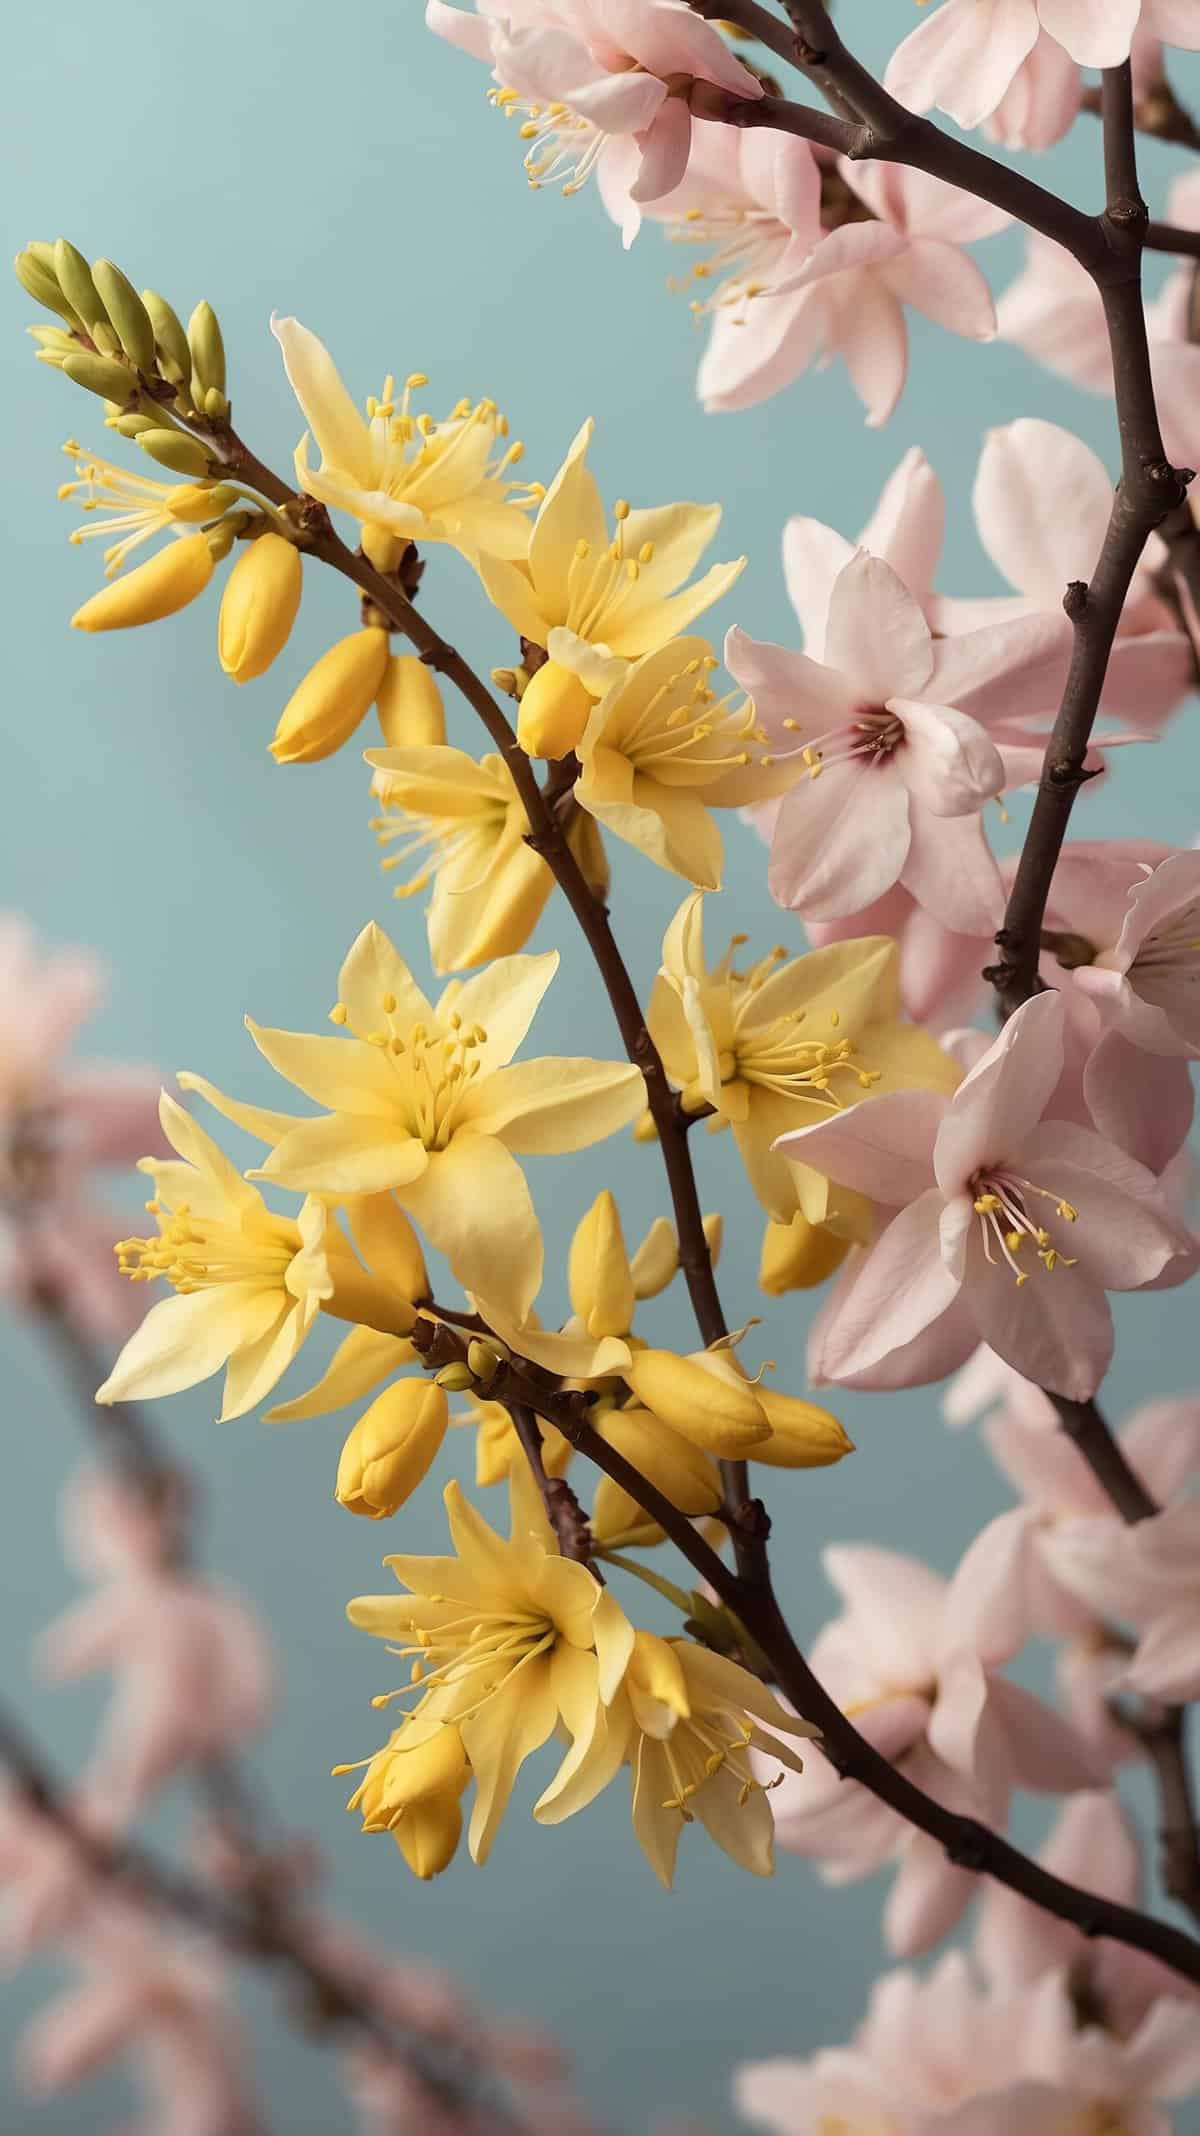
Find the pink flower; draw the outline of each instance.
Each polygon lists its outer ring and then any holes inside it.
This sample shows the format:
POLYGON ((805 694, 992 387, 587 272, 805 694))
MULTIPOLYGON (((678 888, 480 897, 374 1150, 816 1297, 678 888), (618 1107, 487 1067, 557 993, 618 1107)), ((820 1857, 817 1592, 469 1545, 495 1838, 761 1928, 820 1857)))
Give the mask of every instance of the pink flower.
POLYGON ((1136 1047, 1152 1054, 1191 1059, 1200 1059, 1200 851, 1180 851, 1138 877, 1131 887, 1117 944, 1075 971, 1076 983, 1101 1004, 1107 1020, 1136 1047))
MULTIPOLYGON (((815 1673, 878 1750, 949 1807, 993 1822, 1004 1820, 1013 1787, 1058 1790, 1094 1784, 1098 1772, 1073 1730, 1039 1700, 991 1672, 960 1636, 961 1577, 949 1584, 914 1560, 871 1546, 838 1546, 823 1553, 824 1567, 846 1605, 843 1615, 822 1630, 811 1651, 815 1673)), ((973 1894, 976 1879, 859 1786, 842 1780, 813 1744, 802 1782, 786 1777, 772 1797, 778 1842, 786 1849, 820 1860, 830 1881, 858 1880, 893 1859, 900 1865, 883 1917, 889 1948, 912 1955, 947 1933, 973 1894)))
POLYGON ((987 137, 1012 150, 1045 150, 1068 133, 1081 108, 1083 83, 1080 69, 1056 40, 1040 30, 1035 44, 1021 64, 1000 101, 982 124, 987 137))
POLYGON ((76 1938, 72 1953, 84 1974, 80 1984, 46 2008, 25 2031, 19 2047, 19 2069, 30 2091, 45 2096, 76 2085, 131 2051, 148 2094, 148 2117, 129 2129, 128 2136, 262 2136, 262 2124, 252 2102, 242 2066, 242 2053, 221 1973, 195 1950, 162 1936, 134 1912, 110 1907, 76 1938))
POLYGON ((127 1166, 143 1153, 163 1148, 157 1116, 159 1076, 139 1067, 71 1066, 63 1061, 79 1028, 96 1007, 103 989, 99 965, 86 951, 64 950, 39 960, 32 931, 21 918, 0 916, 0 1205, 0 1288, 25 1309, 33 1309, 42 1290, 65 1296, 83 1331, 98 1341, 126 1337, 140 1319, 145 1304, 119 1276, 112 1248, 124 1226, 91 1198, 90 1175, 98 1169, 127 1166))
POLYGON ((92 1904, 95 1888, 77 1844, 55 1820, 36 1811, 22 1795, 7 1787, 0 1797, 0 1889, 5 1897, 0 1916, 0 1960, 12 1968, 24 1962, 39 1946, 66 1933, 92 1904))
POLYGON ((1093 1519, 1063 1523, 1047 1541, 1047 1551, 1057 1579, 1098 1613, 1132 1623, 1139 1631, 1138 1645, 1121 1678, 1124 1685, 1149 1697, 1173 1702, 1190 1700, 1200 1692, 1200 1499, 1190 1498, 1154 1517, 1111 1534, 1106 1523, 1093 1519))
POLYGON ((1106 394, 1112 393, 1111 357, 1101 298, 1088 272, 1067 252, 1052 240, 1030 231, 1027 238, 1025 269, 1002 294, 996 307, 1000 339, 1015 343, 1053 372, 1088 390, 1106 394))
POLYGON ((1066 668, 1069 635, 1064 619, 1034 617, 936 642, 916 600, 887 563, 860 553, 840 572, 831 593, 821 661, 754 639, 735 627, 726 637, 726 663, 751 695, 775 751, 793 748, 802 769, 775 817, 768 879, 776 901, 818 921, 860 912, 899 883, 923 904, 971 934, 989 934, 999 925, 1003 907, 1000 878, 979 818, 984 803, 1040 761, 1040 751, 1020 752, 1016 765, 987 730, 1004 719, 1014 701, 1051 699, 1066 668))
MULTIPOLYGON (((1182 1998, 1190 1992, 1179 1976, 1156 1959, 1104 1938, 1091 1938, 999 1884, 990 1881, 984 1887, 974 1941, 974 1952, 991 1987, 1001 1993, 1017 1992, 1056 1970, 1068 1973, 1104 2013, 1106 2025, 1124 2039, 1135 2033, 1159 1997, 1182 1998)), ((1137 1833, 1111 1793, 1083 1792, 1066 1801, 1038 1858, 1048 1871, 1111 1901, 1132 1906, 1144 1903, 1137 1833)))
POLYGON ((996 331, 996 313, 986 277, 961 247, 1005 227, 1006 217, 937 179, 899 164, 837 165, 840 184, 824 217, 827 233, 782 289, 777 282, 755 299, 752 334, 739 327, 737 310, 718 311, 697 384, 701 401, 709 410, 728 410, 756 404, 796 380, 812 363, 842 356, 872 428, 886 423, 901 395, 907 374, 908 346, 905 306, 911 306, 951 332, 988 341, 996 331))
MULTIPOLYGON (((1189 0, 947 0, 903 42, 892 59, 885 82, 892 93, 914 110, 925 111, 936 105, 967 130, 980 125, 1008 96, 1021 71, 1033 64, 1042 77, 1058 77, 1057 94, 1045 78, 1043 84, 1055 122, 1062 116, 1068 100, 1062 77, 1063 62, 1098 68, 1118 66, 1129 57, 1136 32, 1193 49, 1200 47, 1200 26, 1189 0), (1044 48, 1058 47, 1057 61, 1044 48)), ((1039 137, 1010 141, 1013 146, 1046 147, 1065 131, 1065 123, 1039 137)))
POLYGON ((982 1339, 1030 1380, 1068 1398, 1085 1399, 1096 1391, 1110 1360, 1113 1336, 1106 1291, 1137 1289, 1158 1275, 1187 1245, 1151 1172, 1089 1129, 1044 1114, 1063 1069, 1064 1009, 1059 995, 1047 992, 1024 1004, 950 1099, 930 1092, 891 1094, 782 1138, 776 1148, 894 1209, 872 1246, 851 1256, 813 1334, 812 1377, 879 1388, 921 1384, 958 1367, 982 1339))
POLYGON ((693 131, 687 93, 695 81, 708 82, 743 100, 760 97, 763 86, 733 55, 719 32, 681 0, 504 0, 482 0, 475 15, 440 0, 427 0, 426 21, 431 29, 477 57, 491 61, 498 88, 493 100, 506 112, 524 114, 521 137, 532 142, 524 164, 533 186, 560 181, 566 193, 575 193, 614 144, 630 141, 637 161, 632 193, 636 202, 653 201, 679 184, 687 167, 693 131))
MULTIPOLYGON (((1033 613, 1060 614, 1067 583, 1090 578, 1102 548, 1113 501, 1113 481, 1097 455, 1067 430, 1039 419, 1023 419, 988 433, 972 493, 976 522, 985 551, 1015 591, 1015 598, 936 599, 930 619, 938 630, 957 631, 1033 613)), ((1191 646, 1156 588, 1156 560, 1146 555, 1135 577, 1122 614, 1119 637, 1106 676, 1103 711, 1154 729, 1191 689, 1194 674, 1191 646)))
POLYGON ((56 1681, 70 1681, 99 1669, 113 1670, 117 1683, 100 1738, 84 1777, 83 1791, 111 1830, 126 1827, 147 1799, 179 1769, 213 1757, 263 1724, 271 1699, 271 1668, 258 1623, 244 1602, 169 1564, 163 1527, 156 1534, 138 1503, 112 1479, 90 1478, 67 1499, 68 1534, 86 1571, 100 1574, 103 1584, 66 1612, 44 1633, 39 1652, 44 1669, 56 1681))
MULTIPOLYGON (((802 139, 767 129, 736 129, 720 123, 693 119, 691 155, 681 183, 645 207, 644 215, 661 224, 669 242, 694 254, 703 252, 679 286, 690 293, 694 313, 717 316, 725 310, 756 321, 760 315, 758 299, 769 295, 802 265, 821 236, 821 175, 812 147, 802 139)), ((632 244, 643 222, 643 209, 633 193, 639 171, 635 142, 613 142, 597 168, 600 194, 627 247, 632 244)))

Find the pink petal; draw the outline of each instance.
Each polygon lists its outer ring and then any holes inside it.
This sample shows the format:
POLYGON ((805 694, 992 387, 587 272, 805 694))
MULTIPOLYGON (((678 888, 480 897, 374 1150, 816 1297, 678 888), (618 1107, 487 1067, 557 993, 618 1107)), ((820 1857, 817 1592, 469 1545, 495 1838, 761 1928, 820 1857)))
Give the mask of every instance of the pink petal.
POLYGON ((1161 1174, 1186 1143, 1194 1112, 1194 1088, 1187 1059, 1148 1055, 1135 1047, 1117 1030, 1105 1032, 1088 1058, 1084 1070, 1084 1097, 1090 1113, 1103 1137, 1128 1153, 1157 1176, 1161 1174))
POLYGON ((921 1832, 911 1832, 906 1839, 896 1875, 883 1910, 884 1939, 890 1952, 901 1958, 915 1957, 933 1946, 951 1931, 976 1893, 978 1880, 974 1874, 949 1862, 942 1847, 921 1832))
POLYGON ((1038 0, 1040 19, 1045 30, 1061 44, 1075 61, 1082 66, 1104 68, 1119 66, 1129 57, 1131 43, 1142 8, 1142 0, 1103 0, 1103 6, 1095 0, 1038 0))
POLYGON ((1003 763, 987 732, 967 715, 950 707, 897 696, 888 705, 904 722, 905 743, 897 753, 897 766, 914 802, 940 817, 972 814, 1004 788, 1005 776, 1003 763))
POLYGON ((1030 1555, 1038 1519, 1028 1506, 1018 1506, 992 1520, 970 1544, 954 1575, 947 1600, 946 1619, 960 1639, 992 1667, 1020 1653, 1032 1631, 1029 1601, 1030 1555))
POLYGON ((981 818, 975 815, 954 818, 936 817, 913 807, 909 851, 899 878, 904 888, 925 913, 958 935, 984 938, 984 955, 979 958, 977 969, 980 973, 991 949, 990 939, 1002 922, 1004 902, 1000 876, 989 847, 981 818))
POLYGON ((631 199, 640 204, 660 198, 680 182, 686 172, 691 141, 692 122, 688 105, 682 98, 668 97, 660 107, 649 128, 637 136, 642 152, 641 167, 631 191, 631 199))
POLYGON ((1021 705, 1025 717, 1056 711, 1072 653, 1072 633, 1064 614, 1032 615, 940 640, 936 645, 934 675, 925 696, 935 701, 953 704, 985 725, 1011 717, 1014 704, 1021 705))
POLYGON ((992 1680, 989 1702, 997 1725, 1004 1731, 1015 1784, 1039 1792, 1065 1794, 1103 1782, 1104 1774, 1096 1758, 1070 1724, 1024 1688, 1001 1677, 992 1680))
MULTIPOLYGON (((842 536, 815 519, 796 516, 785 524, 782 541, 784 578, 790 600, 799 621, 808 655, 818 661, 825 657, 825 630, 833 584, 855 554, 853 546, 842 536)), ((864 542, 864 547, 879 546, 864 542)))
POLYGON ((996 309, 990 285, 979 266, 956 246, 934 238, 913 237, 904 253, 885 270, 886 280, 897 296, 948 331, 980 342, 994 338, 997 326, 996 309))
POLYGON ((1021 1154, 1021 1167, 1034 1182, 1079 1210, 1077 1224, 1055 1226, 1056 1243, 1079 1256, 1081 1266, 1108 1290, 1133 1290, 1157 1275, 1187 1242, 1169 1217, 1153 1173, 1091 1131, 1062 1121, 1043 1121, 1028 1138, 1021 1154))
POLYGON ((988 433, 972 493, 976 518, 985 549, 1007 581, 1042 609, 1058 611, 1068 581, 1090 579, 1100 552, 1113 500, 1113 483, 1099 457, 1070 431, 1040 419, 1026 418, 988 433))
POLYGON ((826 631, 825 659, 853 683, 864 706, 880 708, 893 698, 922 698, 933 667, 932 638, 921 608, 895 571, 880 558, 860 551, 839 575, 831 593, 826 631))
POLYGON ((997 1165, 1023 1151, 1061 1074, 1063 1057, 1063 1010, 1060 998, 1048 990, 1022 1005, 954 1094, 937 1139, 933 1158, 937 1177, 947 1198, 963 1192, 973 1174, 985 1165, 997 1165))
POLYGON ((931 594, 944 539, 945 505, 941 483, 920 448, 910 448, 886 483, 872 517, 860 537, 860 547, 888 562, 924 610, 931 594))
POLYGON ((1039 1268, 1021 1288, 999 1254, 993 1264, 986 1261, 979 1233, 973 1233, 968 1250, 968 1274, 962 1290, 983 1340, 1018 1371, 1049 1391, 1074 1400, 1087 1400, 1095 1393, 1111 1361, 1113 1345, 1112 1318, 1103 1289, 1081 1268, 1060 1267, 1050 1276, 1039 1268))
POLYGON ((890 1206, 899 1207, 920 1197, 935 1183, 931 1152, 949 1100, 929 1090, 895 1091, 835 1114, 811 1127, 782 1136, 773 1146, 793 1162, 811 1165, 827 1177, 890 1206))
POLYGON ((784 796, 776 822, 768 873, 770 893, 780 905, 817 919, 836 918, 861 911, 892 887, 903 869, 910 845, 910 804, 902 780, 888 767, 863 766, 861 760, 831 765, 814 778, 806 775, 784 796))
POLYGON ((822 1368, 834 1380, 869 1369, 912 1340, 948 1310, 957 1298, 958 1286, 941 1259, 937 1226, 943 1200, 933 1188, 894 1217, 854 1269, 853 1280, 838 1296, 836 1314, 823 1328, 822 1368))
POLYGON ((1035 0, 949 0, 905 39, 889 64, 885 82, 893 95, 917 112, 938 105, 965 130, 973 130, 996 108, 1038 36, 1035 0))

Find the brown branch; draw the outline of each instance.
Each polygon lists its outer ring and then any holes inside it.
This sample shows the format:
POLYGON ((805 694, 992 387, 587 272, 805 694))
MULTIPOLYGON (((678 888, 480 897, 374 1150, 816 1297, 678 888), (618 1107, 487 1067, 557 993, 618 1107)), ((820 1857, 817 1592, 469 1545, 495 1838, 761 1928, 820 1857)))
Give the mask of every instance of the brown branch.
MULTIPOLYGON (((768 1580, 731 1568, 666 1496, 596 1432, 589 1421, 590 1397, 540 1384, 546 1377, 524 1360, 502 1363, 490 1388, 499 1398, 529 1405, 644 1508, 742 1625, 769 1661, 774 1680, 802 1716, 821 1728, 823 1752, 843 1778, 860 1783, 904 1820, 934 1839, 956 1865, 990 1876, 1091 1937, 1106 1937, 1152 1954, 1189 1980, 1200 1982, 1200 1943, 1167 1923, 1095 1895, 1058 1878, 979 1821, 950 1811, 874 1750, 823 1687, 793 1639, 768 1580)), ((411 1339, 429 1367, 466 1360, 466 1346, 457 1330, 420 1316, 411 1339)))
POLYGON ((417 2077, 441 2109, 465 2113, 464 2130, 519 2130, 510 2107, 467 2056, 447 2043, 435 2047, 426 2036, 374 2011, 355 1994, 349 1995, 340 1977, 311 1944, 263 1918, 258 1908, 242 1906, 134 1843, 115 1844, 95 1837, 76 1819, 67 1794, 41 1752, 15 1718, 0 1709, 0 1767, 28 1807, 70 1841, 88 1875, 117 1884, 154 1909, 218 1941, 237 1956, 279 1968, 302 1995, 305 2014, 325 2027, 355 2033, 417 2077))
POLYGON ((1133 1714, 1120 1707, 1120 1722, 1136 1736, 1154 1772, 1160 1809, 1158 1832, 1160 1873, 1165 1892, 1200 1922, 1200 1850, 1196 1841, 1200 1820, 1186 1746, 1187 1709, 1175 1706, 1133 1714))
POLYGON ((548 1518, 556 1536, 561 1554, 589 1566, 599 1580, 601 1576, 592 1563, 592 1544, 589 1523, 574 1492, 564 1479, 549 1476, 545 1469, 539 1418, 533 1409, 521 1402, 511 1401, 505 1404, 541 1494, 548 1518))
POLYGON ((1114 1508, 1125 1522, 1133 1524, 1154 1516, 1161 1510, 1132 1467, 1094 1401, 1075 1402, 1063 1397, 1048 1395, 1058 1415, 1061 1429, 1078 1451, 1114 1508))

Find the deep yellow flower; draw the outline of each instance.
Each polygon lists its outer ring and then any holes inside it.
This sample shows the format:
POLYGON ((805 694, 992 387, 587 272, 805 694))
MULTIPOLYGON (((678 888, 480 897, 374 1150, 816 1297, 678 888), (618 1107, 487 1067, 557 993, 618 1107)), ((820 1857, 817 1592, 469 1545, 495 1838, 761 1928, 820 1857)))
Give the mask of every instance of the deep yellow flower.
POLYGON ((416 1698, 410 1721, 431 1732, 448 1725, 457 1729, 477 1785, 468 1841, 473 1860, 486 1860, 521 1765, 561 1727, 576 1742, 596 1733, 596 1714, 616 1697, 634 1642, 634 1632, 614 1598, 582 1564, 561 1556, 528 1466, 510 1474, 511 1532, 507 1542, 495 1534, 452 1482, 444 1492, 455 1555, 450 1557, 395 1556, 385 1560, 408 1594, 359 1597, 348 1606, 352 1624, 392 1643, 416 1664, 413 1684, 394 1695, 416 1698))
POLYGON ((774 1866, 773 1817, 751 1753, 763 1753, 800 1773, 803 1761, 786 1737, 812 1739, 820 1731, 782 1707, 765 1685, 737 1664, 685 1639, 664 1640, 640 1630, 617 1698, 594 1714, 590 1738, 578 1738, 561 1772, 534 1808, 539 1822, 556 1823, 584 1807, 609 1783, 624 1762, 630 1765, 633 1783, 632 1815, 636 1837, 661 1883, 671 1887, 679 1838, 685 1824, 700 1820, 716 1843, 741 1866, 758 1875, 771 1875, 774 1866))
POLYGON ((719 887, 723 855, 722 836, 710 810, 742 806, 784 791, 795 781, 795 766, 770 757, 750 699, 718 698, 709 680, 718 663, 706 639, 685 636, 623 668, 591 713, 576 744, 581 770, 574 791, 579 806, 661 866, 704 888, 719 887))
POLYGON ((156 1191, 148 1207, 157 1220, 156 1236, 123 1240, 116 1249, 123 1272, 136 1282, 166 1278, 174 1294, 155 1305, 127 1343, 96 1399, 103 1403, 167 1395, 198 1383, 227 1365, 221 1420, 239 1416, 262 1400, 295 1357, 321 1308, 347 1318, 376 1316, 372 1334, 394 1346, 414 1316, 406 1299, 365 1272, 322 1203, 309 1197, 296 1219, 274 1213, 185 1110, 165 1092, 160 1100, 160 1119, 176 1160, 142 1159, 156 1191))
POLYGON ((296 481, 303 491, 359 520, 363 550, 380 570, 392 570, 411 541, 450 543, 473 561, 483 552, 505 558, 524 557, 531 537, 527 509, 533 497, 508 479, 507 471, 522 454, 519 444, 506 444, 507 423, 491 401, 462 402, 441 422, 411 412, 411 394, 427 383, 422 373, 411 374, 397 400, 392 379, 386 379, 381 397, 368 399, 366 420, 358 411, 323 344, 295 319, 275 317, 271 327, 282 349, 287 375, 322 456, 320 468, 309 465, 307 431, 295 454, 296 481))
POLYGON ((721 507, 682 504, 635 510, 618 500, 610 535, 601 495, 585 461, 594 425, 584 423, 538 509, 525 565, 504 561, 494 553, 480 560, 480 573, 490 598, 522 637, 547 651, 549 660, 534 673, 521 699, 517 735, 530 754, 559 757, 577 745, 593 701, 603 695, 623 663, 660 648, 726 592, 744 566, 745 558, 713 567, 688 588, 684 584, 720 526, 721 507))
MULTIPOLYGON (((384 1747, 367 1760, 365 1777, 348 1801, 348 1810, 361 1811, 364 1832, 388 1831, 396 1841, 414 1874, 426 1881, 449 1865, 461 1836, 462 1818, 459 1801, 472 1775, 458 1728, 413 1718, 397 1729, 384 1747)), ((343 1766, 334 1769, 337 1777, 354 1768, 343 1766)))
POLYGON ((300 1191, 343 1198, 392 1190, 420 1230, 446 1256, 464 1288, 495 1299, 518 1323, 525 1320, 542 1278, 543 1250, 540 1230, 517 1154, 555 1154, 590 1146, 634 1119, 644 1102, 643 1076, 628 1064, 550 1057, 509 1065, 558 966, 557 954, 504 958, 465 982, 453 980, 432 1006, 382 930, 372 923, 359 935, 342 968, 333 1020, 346 1034, 324 1037, 248 1026, 267 1061, 328 1112, 308 1120, 270 1112, 210 1093, 227 1115, 273 1145, 257 1176, 300 1191))
POLYGON ((711 970, 704 959, 702 896, 692 895, 681 905, 664 938, 662 969, 651 996, 648 1024, 672 1081, 696 1110, 709 1107, 734 1133, 751 1185, 770 1216, 787 1224, 798 1207, 813 1225, 831 1221, 840 1232, 869 1236, 870 1211, 860 1196, 836 1189, 810 1167, 792 1164, 772 1148, 778 1136, 881 1092, 914 1087, 952 1091, 962 1072, 927 1032, 901 1021, 896 942, 881 936, 833 944, 788 962, 780 949, 743 971, 733 965, 736 941, 711 970))

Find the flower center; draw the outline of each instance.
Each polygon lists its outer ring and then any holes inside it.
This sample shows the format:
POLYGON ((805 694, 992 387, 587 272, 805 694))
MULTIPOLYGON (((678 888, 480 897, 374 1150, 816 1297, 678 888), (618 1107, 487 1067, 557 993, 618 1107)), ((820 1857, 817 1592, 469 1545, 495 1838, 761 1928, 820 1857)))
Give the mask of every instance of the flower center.
POLYGON ((707 676, 718 664, 712 655, 691 660, 674 676, 663 682, 634 716, 614 743, 639 772, 666 785, 698 786, 757 760, 765 768, 773 759, 746 746, 765 743, 768 737, 758 723, 753 701, 745 698, 738 704, 733 693, 721 700, 712 689, 707 676))
MULTIPOLYGON (((416 863, 416 871, 393 887, 393 895, 403 900, 427 889, 433 876, 474 847, 477 852, 479 881, 486 875, 493 847, 503 833, 510 810, 500 801, 465 820, 423 814, 405 809, 401 803, 389 801, 386 792, 381 796, 384 813, 369 822, 381 848, 395 842, 397 849, 384 857, 380 866, 387 872, 416 863), (423 865, 418 856, 427 856, 423 865)), ((455 888, 459 891, 477 886, 475 881, 456 881, 455 888)))
POLYGON ((564 196, 570 197, 584 187, 609 136, 565 103, 556 101, 548 104, 526 100, 514 89, 502 87, 488 90, 489 101, 508 118, 520 117, 519 138, 531 144, 523 160, 530 187, 536 190, 549 183, 560 182, 564 196))
MULTIPOLYGON (((881 1079, 882 1071, 864 1066, 851 1039, 807 1037, 800 1033, 808 1013, 803 1009, 792 1010, 756 1027, 753 1023, 759 992, 787 951, 778 946, 744 975, 732 974, 733 1026, 731 1049, 720 1057, 723 1083, 741 1080, 792 1098, 817 1098, 837 1110, 842 1102, 832 1083, 838 1075, 850 1077, 859 1091, 867 1092, 881 1079)), ((835 1032, 842 1020, 836 1007, 824 1018, 835 1032)))
MULTIPOLYGON (((385 1053, 395 1072, 397 1109, 408 1130, 432 1153, 447 1148, 460 1122, 462 1104, 471 1083, 480 1072, 483 1063, 478 1049, 487 1042, 487 1030, 479 1024, 467 1027, 456 1011, 431 1030, 418 1021, 403 1033, 396 1024, 397 998, 388 991, 378 998, 382 1026, 354 1034, 385 1053)), ((340 1001, 330 1012, 330 1020, 341 1027, 349 1024, 349 1011, 340 1001)))
POLYGON ((608 543, 597 548, 582 537, 577 541, 567 573, 567 602, 564 626, 586 641, 599 642, 621 606, 628 601, 641 576, 642 568, 653 560, 655 543, 646 540, 635 552, 627 545, 626 526, 632 507, 621 498, 615 503, 613 535, 608 543))
POLYGON ((285 1289, 286 1272, 302 1245, 297 1226, 288 1219, 265 1216, 263 1226, 250 1234, 235 1226, 193 1216, 185 1203, 170 1213, 154 1198, 144 1205, 160 1222, 157 1236, 119 1240, 114 1247, 120 1272, 134 1282, 151 1282, 162 1275, 180 1295, 229 1283, 248 1282, 285 1289))
POLYGON ((1009 1267, 1019 1288, 1027 1283, 1035 1265, 1052 1274, 1057 1267, 1075 1267, 1078 1261, 1062 1252, 1042 1218, 1051 1213, 1064 1224, 1074 1225, 1080 1214, 1065 1198, 1003 1168, 986 1168, 975 1174, 968 1186, 979 1221, 985 1256, 990 1265, 997 1265, 997 1253, 1009 1267), (1039 1214, 1036 1204, 1051 1205, 1039 1214))
POLYGON ((767 1794, 783 1781, 782 1771, 770 1782, 759 1781, 751 1765, 749 1753, 754 1734, 750 1724, 728 1713, 717 1711, 693 1713, 687 1720, 680 1720, 661 1744, 674 1791, 660 1806, 665 1810, 678 1812, 686 1824, 694 1820, 688 1803, 706 1783, 725 1770, 738 1784, 738 1808, 744 1808, 754 1794, 767 1794))
POLYGON ((552 1650, 560 1635, 553 1621, 534 1609, 490 1610, 446 1596, 427 1596, 429 1602, 461 1608, 463 1612, 432 1627, 413 1626, 410 1644, 391 1650, 412 1663, 411 1684, 378 1696, 372 1702, 378 1709, 418 1691, 416 1713, 436 1694, 457 1724, 466 1720, 516 1672, 552 1650))
POLYGON ((498 459, 491 458, 495 447, 509 436, 509 422, 490 398, 474 403, 462 398, 444 421, 438 422, 425 410, 414 414, 411 396, 429 382, 426 374, 417 371, 408 376, 398 398, 393 376, 385 378, 380 396, 369 396, 365 404, 371 437, 374 487, 429 514, 453 499, 459 499, 487 480, 498 479, 524 455, 520 440, 509 444, 498 459))
MULTIPOLYGON (((811 779, 817 779, 822 771, 843 763, 858 762, 870 767, 885 765, 905 740, 905 728, 902 719, 885 707, 862 710, 851 720, 829 729, 798 746, 797 751, 811 779)), ((786 731, 802 732, 801 723, 790 717, 782 722, 786 731)))
POLYGON ((697 283, 716 282, 709 296, 691 299, 690 308, 696 317, 730 308, 742 314, 737 323, 744 323, 745 308, 756 298, 770 293, 777 266, 793 235, 784 224, 768 212, 738 203, 717 201, 705 208, 692 208, 670 226, 667 235, 672 244, 713 246, 709 258, 697 262, 684 279, 672 278, 668 285, 674 292, 687 292, 697 283))

